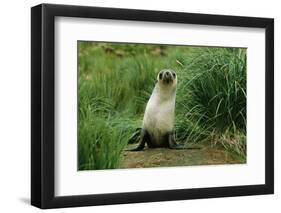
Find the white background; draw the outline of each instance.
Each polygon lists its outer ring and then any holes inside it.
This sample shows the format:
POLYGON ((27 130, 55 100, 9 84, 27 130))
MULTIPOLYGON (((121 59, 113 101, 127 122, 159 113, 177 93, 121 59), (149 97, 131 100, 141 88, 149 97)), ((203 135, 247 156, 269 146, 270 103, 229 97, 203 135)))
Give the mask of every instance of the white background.
MULTIPOLYGON (((0 212, 38 212, 39 210, 28 205, 30 193, 30 7, 42 2, 31 0, 29 1, 3 1, 1 4, 1 13, 0 51, 1 57, 0 95, 1 99, 0 112, 0 140, 1 144, 0 155, 1 176, 0 177, 0 212)), ((279 130, 281 126, 280 114, 281 104, 280 94, 281 88, 280 84, 281 80, 280 70, 281 66, 280 62, 281 44, 280 46, 281 30, 280 19, 281 21, 280 7, 278 1, 247 1, 243 0, 227 1, 221 0, 203 1, 199 0, 193 1, 182 0, 162 1, 129 1, 116 1, 112 0, 102 1, 84 0, 76 1, 72 0, 50 1, 45 0, 46 3, 80 4, 85 5, 132 8, 176 11, 218 14, 275 17, 275 71, 275 110, 275 157, 275 165, 276 171, 275 180, 275 195, 271 195, 229 198, 209 199, 186 201, 160 202, 156 203, 121 205, 65 209, 51 210, 51 212, 91 212, 95 211, 104 212, 135 212, 152 211, 172 212, 170 211, 185 212, 227 212, 277 212, 280 207, 281 195, 281 174, 280 165, 281 159, 280 144, 281 134, 279 130)))

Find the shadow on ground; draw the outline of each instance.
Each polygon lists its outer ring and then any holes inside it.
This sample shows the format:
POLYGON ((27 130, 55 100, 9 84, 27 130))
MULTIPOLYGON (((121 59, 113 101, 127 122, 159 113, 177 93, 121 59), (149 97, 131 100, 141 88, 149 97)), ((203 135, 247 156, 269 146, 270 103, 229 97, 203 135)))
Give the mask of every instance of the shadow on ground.
POLYGON ((21 200, 19 201, 27 205, 31 205, 30 199, 26 197, 22 197, 18 199, 21 200))

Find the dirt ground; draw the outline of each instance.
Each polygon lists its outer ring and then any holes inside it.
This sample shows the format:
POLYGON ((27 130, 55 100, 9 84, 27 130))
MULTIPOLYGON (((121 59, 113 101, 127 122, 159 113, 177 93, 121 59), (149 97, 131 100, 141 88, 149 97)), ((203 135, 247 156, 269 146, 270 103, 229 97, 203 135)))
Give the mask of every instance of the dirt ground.
POLYGON ((228 152, 223 149, 216 147, 208 146, 204 146, 199 149, 171 150, 173 149, 163 148, 145 149, 141 151, 132 152, 130 151, 124 151, 124 156, 123 160, 121 164, 121 168, 137 168, 160 167, 181 166, 204 165, 231 164, 238 164, 245 163, 242 159, 228 152))

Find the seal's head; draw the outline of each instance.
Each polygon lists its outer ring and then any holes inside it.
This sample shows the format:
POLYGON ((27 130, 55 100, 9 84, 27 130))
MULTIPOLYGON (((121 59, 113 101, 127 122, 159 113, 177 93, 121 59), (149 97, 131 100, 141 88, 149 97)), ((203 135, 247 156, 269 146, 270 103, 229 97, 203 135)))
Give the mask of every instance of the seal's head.
POLYGON ((165 70, 161 70, 158 75, 157 78, 158 83, 163 86, 170 86, 175 88, 177 84, 177 76, 175 72, 176 71, 174 71, 170 69, 163 69, 165 70))

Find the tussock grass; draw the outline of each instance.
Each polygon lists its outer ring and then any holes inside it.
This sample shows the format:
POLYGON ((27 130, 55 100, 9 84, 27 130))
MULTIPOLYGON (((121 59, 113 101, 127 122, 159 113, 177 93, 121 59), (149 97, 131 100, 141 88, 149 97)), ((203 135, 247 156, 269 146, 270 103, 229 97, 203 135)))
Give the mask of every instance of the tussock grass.
POLYGON ((177 138, 178 142, 193 143, 208 140, 215 145, 219 143, 228 151, 234 152, 245 158, 246 140, 246 50, 230 48, 207 48, 176 46, 97 43, 93 42, 79 42, 79 79, 78 94, 79 111, 78 148, 79 170, 97 169, 118 168, 123 156, 122 152, 135 130, 141 126, 144 109, 155 83, 156 77, 160 70, 166 68, 174 69, 178 75, 178 82, 176 112, 176 126, 177 138))
POLYGON ((246 135, 246 50, 238 48, 193 48, 189 53, 186 63, 186 68, 183 70, 182 77, 179 87, 178 94, 179 111, 177 121, 181 120, 179 124, 179 128, 183 139, 187 141, 199 141, 203 138, 210 138, 210 142, 219 140, 224 146, 245 157, 246 145, 246 137, 239 137, 238 142, 232 144, 232 142, 237 141, 237 135, 246 135), (229 139, 225 141, 226 135, 229 139))

